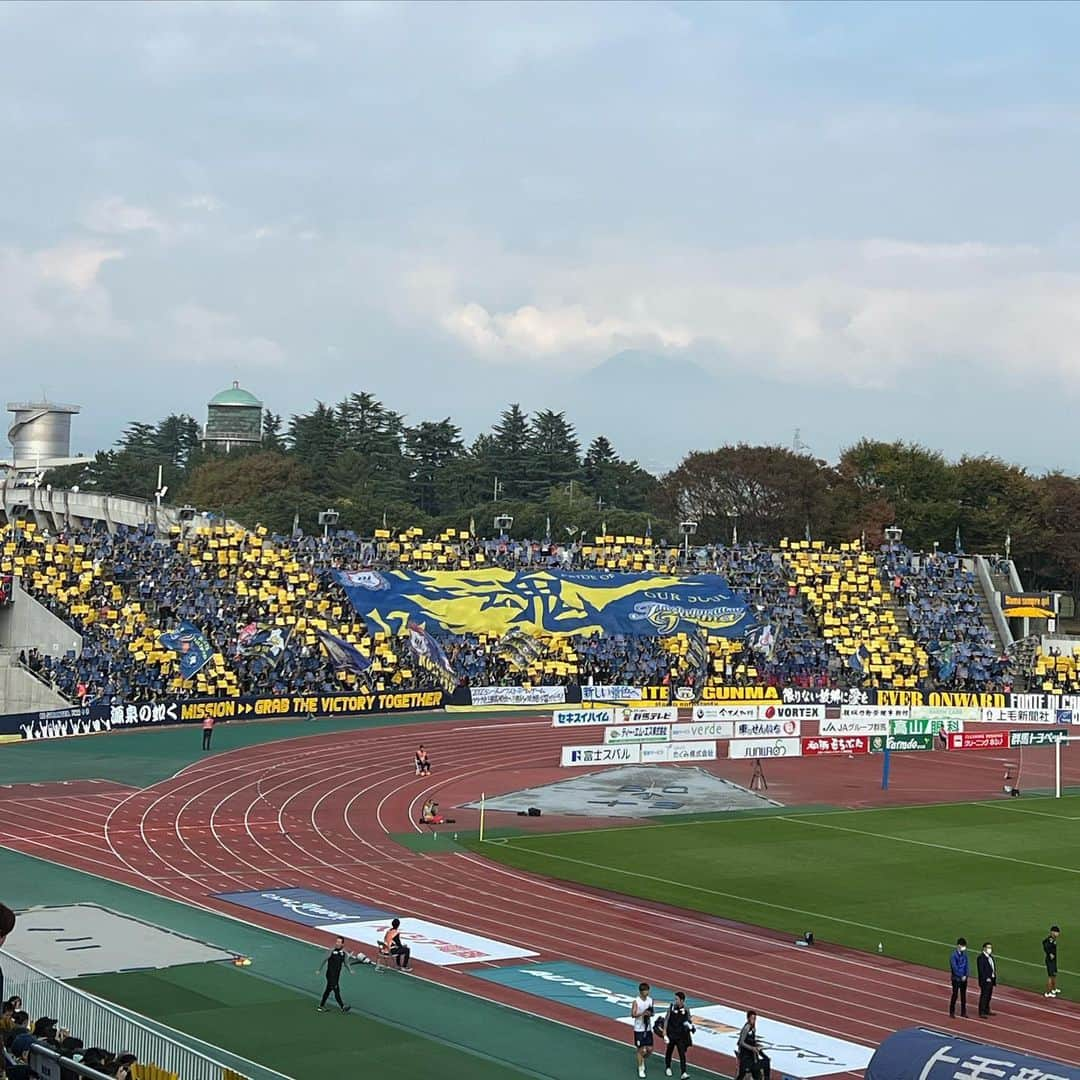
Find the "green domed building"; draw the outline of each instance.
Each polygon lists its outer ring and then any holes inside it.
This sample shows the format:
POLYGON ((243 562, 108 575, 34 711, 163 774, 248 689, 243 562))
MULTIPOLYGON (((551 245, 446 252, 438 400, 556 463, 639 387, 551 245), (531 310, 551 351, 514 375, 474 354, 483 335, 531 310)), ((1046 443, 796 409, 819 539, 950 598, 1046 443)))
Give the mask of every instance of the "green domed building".
POLYGON ((262 419, 263 403, 252 394, 234 381, 231 387, 216 394, 208 403, 207 423, 204 430, 203 443, 207 448, 221 450, 227 453, 236 447, 259 445, 262 437, 262 419))

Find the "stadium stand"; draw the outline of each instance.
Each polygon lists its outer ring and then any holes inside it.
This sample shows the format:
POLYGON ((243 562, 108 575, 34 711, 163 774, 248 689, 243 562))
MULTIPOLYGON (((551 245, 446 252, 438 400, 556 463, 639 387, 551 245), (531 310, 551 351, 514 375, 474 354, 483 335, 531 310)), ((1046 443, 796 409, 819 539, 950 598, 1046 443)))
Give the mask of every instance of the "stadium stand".
MULTIPOLYGON (((709 639, 704 663, 685 634, 666 637, 543 638, 530 656, 508 656, 495 635, 473 634, 445 638, 443 644, 461 683, 474 685, 575 683, 759 685, 916 687, 928 679, 956 687, 992 688, 1009 680, 1008 667, 981 615, 974 577, 956 556, 920 557, 898 544, 873 554, 854 542, 830 549, 820 541, 784 541, 777 550, 754 544, 678 548, 646 536, 604 536, 565 543, 476 538, 470 530, 448 530, 426 539, 418 528, 364 538, 345 531, 321 536, 286 536, 219 523, 156 535, 150 527, 88 526, 50 537, 30 521, 0 528, 0 579, 15 574, 26 591, 84 635, 82 654, 32 657, 34 671, 73 701, 154 702, 170 695, 232 697, 254 693, 326 693, 360 686, 356 673, 334 669, 319 646, 320 629, 347 641, 373 663, 368 676, 373 690, 432 689, 436 677, 416 665, 405 638, 369 630, 328 574, 337 569, 580 569, 719 573, 753 606, 759 629, 744 639, 709 639), (182 687, 175 653, 161 645, 160 634, 188 620, 205 632, 218 651, 193 682, 182 687)), ((1032 680, 1043 688, 1076 688, 1078 670, 1072 657, 1038 656, 1032 680)))

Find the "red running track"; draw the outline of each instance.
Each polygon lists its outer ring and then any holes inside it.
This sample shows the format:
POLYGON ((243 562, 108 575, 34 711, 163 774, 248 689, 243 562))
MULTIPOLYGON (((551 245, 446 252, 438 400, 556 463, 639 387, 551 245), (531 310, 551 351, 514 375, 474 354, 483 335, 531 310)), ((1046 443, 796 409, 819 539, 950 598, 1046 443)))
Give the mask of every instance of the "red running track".
MULTIPOLYGON (((684 989, 699 1000, 725 1004, 872 1046, 900 1027, 924 1025, 1071 1062, 1080 1061, 1080 1006, 1004 987, 994 996, 998 1014, 991 1026, 948 1021, 947 984, 941 972, 825 945, 808 951, 769 931, 519 872, 468 853, 422 854, 400 847, 388 834, 414 831, 419 804, 431 794, 463 802, 480 794, 509 791, 566 776, 553 765, 565 736, 545 718, 498 723, 446 722, 303 737, 207 756, 169 779, 145 790, 25 786, 0 797, 9 809, 0 830, 2 845, 325 946, 330 935, 216 899, 213 893, 293 887, 309 888, 438 922, 534 950, 544 959, 568 959, 626 977, 684 989), (427 779, 413 776, 412 753, 419 741, 432 748, 435 774, 427 779)), ((419 977, 628 1042, 626 1026, 471 977, 466 971, 420 964, 419 977)), ((731 1059, 695 1048, 698 1064, 728 1074, 731 1059)), ((454 810, 461 830, 475 825, 470 811, 454 810)))

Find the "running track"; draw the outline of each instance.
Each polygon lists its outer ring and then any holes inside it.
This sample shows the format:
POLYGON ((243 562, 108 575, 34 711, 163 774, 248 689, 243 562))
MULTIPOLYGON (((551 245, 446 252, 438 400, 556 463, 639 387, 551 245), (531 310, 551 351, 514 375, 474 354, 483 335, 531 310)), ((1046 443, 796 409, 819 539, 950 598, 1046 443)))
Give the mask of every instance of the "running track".
MULTIPOLYGON (((542 959, 567 959, 630 978, 683 989, 701 1000, 760 1010, 766 1037, 768 1017, 874 1046, 895 1029, 922 1024, 1073 1063, 1080 1060, 1080 1006, 1004 987, 994 996, 998 1015, 989 1026, 970 1019, 959 1026, 947 1018, 947 985, 939 972, 836 948, 797 949, 783 936, 695 913, 602 893, 500 866, 468 853, 422 855, 398 846, 387 834, 414 831, 420 803, 430 793, 474 796, 482 787, 505 792, 557 776, 552 764, 565 737, 544 718, 499 723, 448 722, 310 736, 207 756, 151 789, 133 790, 103 783, 16 789, 5 800, 0 845, 324 945, 326 934, 215 899, 220 892, 299 886, 350 898, 536 950, 542 959), (435 776, 414 778, 411 755, 418 741, 434 746, 435 776)), ((471 977, 464 971, 419 964, 418 976, 627 1042, 626 1026, 471 977)), ((697 1064, 728 1074, 731 1059, 695 1048, 697 1064)), ((463 829, 474 821, 467 811, 453 811, 463 829)))

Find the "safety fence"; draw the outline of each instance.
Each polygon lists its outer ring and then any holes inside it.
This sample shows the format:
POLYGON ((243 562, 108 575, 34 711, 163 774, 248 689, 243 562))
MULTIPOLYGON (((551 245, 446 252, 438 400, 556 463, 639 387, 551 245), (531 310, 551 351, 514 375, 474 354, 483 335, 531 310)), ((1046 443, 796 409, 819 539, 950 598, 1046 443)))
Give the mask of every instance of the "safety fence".
POLYGON ((158 1077, 169 1074, 182 1080, 246 1080, 246 1078, 217 1061, 186 1046, 133 1019, 114 1007, 63 982, 5 951, 0 951, 0 967, 3 971, 5 996, 19 995, 30 1017, 49 1016, 89 1047, 93 1046, 105 1048, 117 1054, 128 1053, 135 1055, 143 1066, 143 1076, 158 1077))

